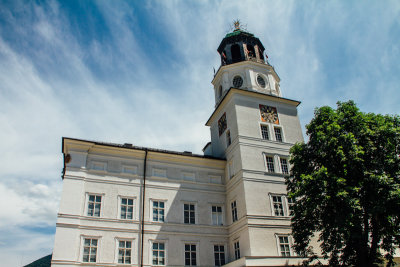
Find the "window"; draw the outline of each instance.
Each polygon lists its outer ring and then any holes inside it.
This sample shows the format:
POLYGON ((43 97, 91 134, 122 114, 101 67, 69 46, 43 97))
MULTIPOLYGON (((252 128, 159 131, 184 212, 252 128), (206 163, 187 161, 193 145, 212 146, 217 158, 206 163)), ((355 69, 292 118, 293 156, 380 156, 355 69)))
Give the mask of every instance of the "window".
POLYGON ((96 262, 97 252, 98 239, 90 238, 86 238, 84 239, 83 254, 83 262, 96 262))
POLYGON ((87 216, 89 216, 100 217, 101 205, 101 200, 102 196, 98 195, 89 195, 88 204, 88 209, 87 216))
POLYGON ((275 127, 274 128, 275 136, 275 140, 279 142, 283 142, 281 128, 275 127))
POLYGON ((162 201, 153 201, 153 221, 160 222, 164 222, 165 207, 165 203, 162 201))
POLYGON ((267 170, 268 172, 273 173, 275 172, 274 163, 273 157, 269 156, 266 156, 266 160, 267 170))
POLYGON ((236 241, 234 244, 234 248, 235 260, 240 259, 240 250, 239 241, 236 241))
POLYGON ((230 162, 229 160, 228 167, 228 173, 229 179, 232 179, 234 176, 233 163, 232 159, 230 162))
POLYGON ((212 206, 212 224, 215 225, 223 225, 222 214, 222 207, 220 206, 212 206))
POLYGON ((262 139, 267 140, 271 139, 269 137, 269 130, 267 125, 261 125, 261 129, 262 139))
POLYGON ((283 158, 280 158, 281 168, 282 173, 285 174, 289 174, 289 170, 288 166, 287 159, 283 158))
POLYGON ((118 256, 118 263, 127 264, 131 264, 132 246, 132 242, 130 241, 119 241, 118 256))
POLYGON ((233 86, 236 88, 240 88, 243 84, 243 79, 238 75, 234 77, 233 80, 233 86))
POLYGON ((287 197, 289 198, 287 198, 288 210, 289 216, 293 216, 294 212, 293 214, 294 211, 293 209, 294 207, 294 199, 292 198, 287 197))
POLYGON ((262 88, 265 88, 266 87, 266 83, 263 77, 259 74, 257 76, 257 81, 258 85, 262 88))
POLYGON ((214 252, 215 266, 220 266, 225 265, 225 257, 224 246, 222 245, 214 245, 214 252))
POLYGON ((226 133, 226 137, 227 147, 231 144, 231 137, 229 129, 226 133))
POLYGON ((166 170, 162 169, 153 169, 153 176, 157 177, 161 177, 163 178, 167 177, 166 170))
POLYGON ((182 176, 183 180, 190 181, 195 181, 195 173, 189 172, 182 172, 182 176))
POLYGON ((186 204, 185 202, 184 207, 184 223, 187 224, 195 224, 195 205, 193 204, 186 204))
POLYGON ((272 196, 272 200, 274 213, 275 216, 284 216, 283 206, 282 197, 283 196, 272 196))
POLYGON ((131 198, 121 198, 121 213, 120 218, 123 219, 127 219, 132 220, 133 218, 133 204, 134 200, 131 198))
POLYGON ((100 171, 104 171, 106 168, 106 164, 103 162, 94 162, 96 161, 92 162, 92 169, 95 170, 100 171))
POLYGON ((213 176, 209 176, 210 180, 210 183, 217 184, 221 184, 222 182, 221 176, 217 176, 211 175, 213 176))
POLYGON ((122 172, 128 174, 137 174, 137 166, 123 166, 122 168, 122 172))
POLYGON ((164 265, 166 264, 165 259, 165 243, 159 242, 154 242, 152 246, 152 265, 164 265))
POLYGON ((279 246, 279 250, 282 257, 287 257, 291 256, 290 249, 289 237, 287 236, 278 236, 279 246))
POLYGON ((231 204, 232 218, 232 222, 236 222, 238 219, 237 212, 237 208, 236 201, 233 201, 231 204))
POLYGON ((222 86, 219 86, 218 93, 218 98, 221 98, 222 94, 222 86))
POLYGON ((195 266, 197 265, 196 254, 196 244, 185 244, 185 266, 195 266))

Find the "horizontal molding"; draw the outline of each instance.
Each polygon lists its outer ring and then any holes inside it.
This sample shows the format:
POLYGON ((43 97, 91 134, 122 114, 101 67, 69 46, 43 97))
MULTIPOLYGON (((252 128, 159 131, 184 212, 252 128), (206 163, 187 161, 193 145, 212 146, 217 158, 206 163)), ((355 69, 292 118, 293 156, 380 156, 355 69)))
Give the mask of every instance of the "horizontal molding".
MULTIPOLYGON (((172 227, 195 228, 213 229, 218 230, 226 230, 228 229, 228 225, 218 225, 196 224, 189 224, 169 222, 165 222, 161 223, 159 222, 145 221, 145 226, 168 227, 172 227)), ((139 225, 141 221, 135 220, 128 220, 108 218, 96 217, 84 216, 68 214, 62 214, 58 213, 58 218, 64 218, 80 220, 93 221, 107 222, 114 223, 123 223, 133 225, 131 224, 139 225)))
MULTIPOLYGON (((157 182, 161 182, 174 183, 174 182, 179 185, 186 184, 196 184, 199 186, 205 186, 214 187, 209 189, 191 188, 179 186, 174 187, 172 186, 151 184, 151 182, 155 182, 153 179, 147 180, 146 188, 150 188, 157 189, 177 191, 197 192, 215 194, 225 194, 225 185, 221 184, 207 183, 185 182, 181 183, 182 180, 172 180, 162 179, 157 179, 157 182), (216 186, 220 191, 215 190, 216 186)), ((118 185, 140 187, 143 185, 140 183, 133 183, 118 181, 109 180, 84 177, 70 175, 66 174, 63 179, 80 180, 87 182, 118 185)))
MULTIPOLYGON (((113 232, 134 233, 139 235, 141 232, 140 230, 120 228, 111 227, 107 227, 91 226, 75 224, 63 223, 56 223, 56 227, 63 228, 68 228, 73 229, 98 231, 113 232)), ((188 232, 176 231, 151 230, 144 229, 144 233, 146 234, 165 235, 176 235, 187 236, 212 237, 227 238, 228 236, 227 234, 205 233, 188 232)), ((192 227, 195 226, 199 226, 197 225, 192 225, 192 227)))

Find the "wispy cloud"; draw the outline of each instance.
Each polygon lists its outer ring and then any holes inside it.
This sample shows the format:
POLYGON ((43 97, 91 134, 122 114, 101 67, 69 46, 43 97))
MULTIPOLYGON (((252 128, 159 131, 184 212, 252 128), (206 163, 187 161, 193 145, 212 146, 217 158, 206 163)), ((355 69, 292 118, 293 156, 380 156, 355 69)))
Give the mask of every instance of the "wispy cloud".
POLYGON ((399 74, 400 6, 396 1, 388 1, 383 5, 377 2, 313 1, 302 3, 294 1, 225 1, 148 1, 144 4, 102 1, 94 2, 53 1, 45 2, 12 2, 0 4, 0 152, 0 203, 11 203, 0 207, 0 256, 9 258, 8 266, 20 266, 51 252, 54 226, 62 184, 60 174, 62 167, 61 136, 122 143, 126 142, 152 147, 179 150, 192 150, 198 154, 209 139, 209 131, 204 125, 214 106, 214 98, 211 83, 214 68, 220 67, 216 49, 234 19, 239 18, 264 43, 271 62, 282 79, 281 88, 285 97, 301 100, 300 115, 303 126, 311 119, 314 107, 324 105, 333 105, 338 100, 354 99, 365 111, 400 114, 399 74), (31 246, 20 246, 28 238, 31 246))

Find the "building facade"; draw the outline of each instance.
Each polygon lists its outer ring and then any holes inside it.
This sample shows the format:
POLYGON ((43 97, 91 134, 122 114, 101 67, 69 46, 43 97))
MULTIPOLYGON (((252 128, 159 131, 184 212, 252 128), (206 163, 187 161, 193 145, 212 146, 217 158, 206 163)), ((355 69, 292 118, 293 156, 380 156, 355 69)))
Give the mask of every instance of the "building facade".
POLYGON ((158 266, 282 266, 300 263, 302 259, 296 256, 291 247, 293 240, 291 236, 290 219, 292 201, 286 196, 285 175, 289 174, 289 150, 294 143, 304 141, 296 109, 300 102, 282 97, 279 85, 280 78, 264 56, 264 47, 258 38, 236 25, 236 29, 225 36, 218 48, 221 64, 212 81, 215 95, 215 108, 206 124, 211 130, 211 141, 203 149, 205 155, 196 155, 189 152, 178 152, 134 146, 130 144, 121 145, 68 138, 63 138, 62 151, 64 155, 63 189, 58 217, 52 262, 52 266, 158 266))

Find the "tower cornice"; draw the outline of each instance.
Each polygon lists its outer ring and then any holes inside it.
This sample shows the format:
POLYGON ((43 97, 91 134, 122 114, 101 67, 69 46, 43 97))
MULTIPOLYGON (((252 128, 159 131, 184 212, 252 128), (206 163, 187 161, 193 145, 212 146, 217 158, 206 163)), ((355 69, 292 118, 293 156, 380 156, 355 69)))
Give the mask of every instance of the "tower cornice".
POLYGON ((207 126, 211 126, 211 124, 217 117, 217 116, 222 109, 229 101, 235 94, 246 96, 254 97, 259 99, 262 100, 269 100, 277 102, 286 104, 297 107, 301 102, 299 101, 281 97, 273 95, 266 94, 254 91, 250 91, 245 89, 239 89, 231 87, 219 103, 210 117, 207 121, 205 125, 207 126))
POLYGON ((277 81, 278 82, 280 82, 280 78, 276 72, 273 66, 262 63, 257 62, 253 61, 242 61, 234 64, 227 65, 221 66, 220 67, 217 71, 212 80, 211 82, 213 85, 215 81, 220 79, 223 73, 227 70, 236 68, 241 66, 242 67, 247 66, 245 65, 262 67, 268 69, 277 81))

